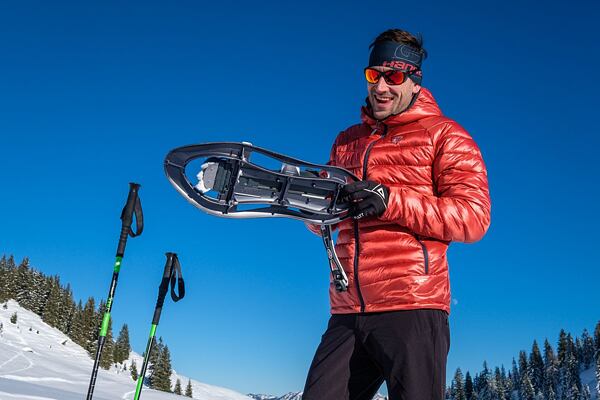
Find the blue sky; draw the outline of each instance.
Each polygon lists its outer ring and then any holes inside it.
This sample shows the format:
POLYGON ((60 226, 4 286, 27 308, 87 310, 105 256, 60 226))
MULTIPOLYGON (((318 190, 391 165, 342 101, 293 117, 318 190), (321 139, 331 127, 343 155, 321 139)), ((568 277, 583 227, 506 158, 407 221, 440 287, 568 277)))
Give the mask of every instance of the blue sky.
POLYGON ((473 245, 454 244, 449 252, 453 298, 448 376, 458 367, 478 372, 485 358, 490 365, 510 365, 511 357, 547 336, 554 344, 561 327, 579 335, 584 328, 591 330, 600 318, 600 267, 596 256, 598 216, 598 129, 596 125, 599 51, 598 4, 593 2, 545 3, 543 9, 533 2, 464 3, 432 2, 293 2, 117 2, 22 2, 0 3, 0 221, 0 252, 29 257, 34 266, 71 284, 77 297, 106 297, 128 181, 139 181, 146 220, 145 234, 129 242, 113 309, 114 327, 128 322, 135 351, 143 351, 166 251, 178 252, 189 289, 185 301, 166 304, 158 331, 170 347, 176 370, 205 382, 247 392, 281 393, 302 389, 307 370, 328 318, 328 266, 321 242, 295 220, 230 220, 204 215, 179 196, 164 177, 162 162, 167 151, 180 145, 213 141, 245 141, 315 163, 325 161, 334 138, 341 129, 357 122, 366 93, 362 70, 368 59, 368 45, 379 32, 394 26, 423 34, 429 55, 424 65, 424 81, 446 114, 460 122, 480 145, 488 168, 493 207, 491 228, 483 241, 473 245))

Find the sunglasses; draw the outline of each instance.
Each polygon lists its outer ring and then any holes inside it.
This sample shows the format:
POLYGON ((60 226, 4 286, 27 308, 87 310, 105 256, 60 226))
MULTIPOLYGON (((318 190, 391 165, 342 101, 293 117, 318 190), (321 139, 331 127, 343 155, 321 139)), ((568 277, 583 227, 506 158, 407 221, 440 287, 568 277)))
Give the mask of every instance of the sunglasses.
POLYGON ((399 85, 405 82, 408 77, 409 76, 419 71, 418 70, 406 71, 400 70, 396 70, 380 71, 370 67, 364 68, 365 77, 368 83, 373 84, 377 83, 382 76, 388 85, 399 85))

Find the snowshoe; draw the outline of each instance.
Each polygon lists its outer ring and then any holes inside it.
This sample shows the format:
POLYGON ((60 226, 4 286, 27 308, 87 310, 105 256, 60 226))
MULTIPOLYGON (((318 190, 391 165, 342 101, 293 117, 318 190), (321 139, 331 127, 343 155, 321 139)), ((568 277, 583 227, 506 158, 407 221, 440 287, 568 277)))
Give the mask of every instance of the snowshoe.
POLYGON ((288 217, 319 225, 327 254, 335 288, 341 292, 347 290, 348 280, 335 251, 331 226, 349 217, 348 205, 338 201, 340 189, 348 183, 359 179, 344 168, 310 163, 267 150, 248 143, 217 142, 176 148, 167 154, 164 165, 166 174, 172 185, 191 203, 209 214, 226 217, 242 218, 265 217, 288 217), (189 173, 195 174, 196 179, 190 179, 189 173))

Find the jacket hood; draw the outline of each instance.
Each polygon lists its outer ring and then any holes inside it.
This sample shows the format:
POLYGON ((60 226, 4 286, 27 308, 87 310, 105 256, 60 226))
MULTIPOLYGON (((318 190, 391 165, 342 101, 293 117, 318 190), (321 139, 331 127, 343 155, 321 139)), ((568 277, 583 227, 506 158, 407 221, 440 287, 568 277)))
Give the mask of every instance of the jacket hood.
POLYGON ((378 123, 382 123, 388 126, 403 125, 419 120, 426 117, 435 116, 441 116, 442 113, 433 96, 429 90, 425 88, 421 88, 416 100, 408 109, 398 114, 391 115, 380 121, 377 120, 372 116, 371 107, 369 103, 361 108, 361 118, 362 122, 367 124, 372 127, 375 127, 378 123))

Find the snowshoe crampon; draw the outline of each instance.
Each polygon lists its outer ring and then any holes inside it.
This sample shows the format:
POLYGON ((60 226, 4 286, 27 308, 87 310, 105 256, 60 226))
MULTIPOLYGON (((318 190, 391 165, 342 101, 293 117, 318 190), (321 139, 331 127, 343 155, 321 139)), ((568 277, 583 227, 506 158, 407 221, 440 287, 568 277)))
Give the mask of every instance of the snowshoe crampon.
POLYGON ((343 185, 359 179, 343 168, 305 162, 246 143, 220 142, 180 147, 168 152, 165 161, 165 171, 168 178, 175 188, 191 203, 207 213, 219 216, 243 218, 264 217, 289 217, 316 224, 327 225, 334 224, 348 217, 348 205, 338 202, 339 192, 343 185))

